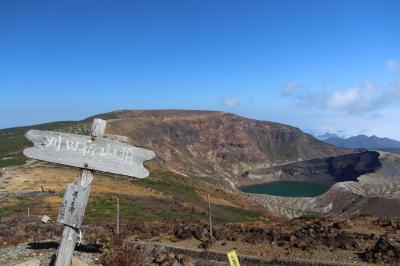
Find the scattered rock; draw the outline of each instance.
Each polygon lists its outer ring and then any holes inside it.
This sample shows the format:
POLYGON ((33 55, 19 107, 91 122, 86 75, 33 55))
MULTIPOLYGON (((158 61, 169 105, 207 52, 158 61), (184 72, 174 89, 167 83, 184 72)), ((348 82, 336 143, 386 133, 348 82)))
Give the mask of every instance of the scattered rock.
POLYGON ((162 263, 167 260, 168 254, 164 252, 160 253, 159 253, 156 257, 154 261, 157 263, 162 263))
POLYGON ((344 221, 339 221, 341 222, 335 222, 332 226, 333 228, 338 229, 346 229, 352 227, 349 225, 350 224, 344 221))
POLYGON ((180 259, 180 263, 183 265, 181 266, 192 266, 194 265, 191 257, 189 256, 183 255, 184 256, 180 259))
POLYGON ((46 223, 48 223, 50 221, 50 217, 46 215, 43 215, 41 219, 41 222, 46 223))
POLYGON ((245 241, 253 244, 258 243, 271 242, 275 241, 279 238, 279 234, 275 231, 270 229, 265 230, 260 228, 251 228, 248 230, 249 234, 244 240, 245 241))
POLYGON ((206 239, 208 240, 204 241, 201 243, 200 244, 198 247, 203 249, 207 249, 211 247, 211 245, 215 242, 211 240, 206 239))
POLYGON ((168 258, 166 258, 168 263, 173 264, 175 261, 175 254, 173 253, 169 253, 167 257, 168 258))
POLYGON ((172 266, 182 266, 179 262, 175 260, 171 265, 172 266))
POLYGON ((224 230, 220 228, 216 229, 213 232, 213 236, 214 236, 216 240, 220 241, 226 239, 226 234, 224 230))
POLYGON ((213 266, 213 264, 211 262, 203 260, 199 261, 194 265, 197 266, 213 266))

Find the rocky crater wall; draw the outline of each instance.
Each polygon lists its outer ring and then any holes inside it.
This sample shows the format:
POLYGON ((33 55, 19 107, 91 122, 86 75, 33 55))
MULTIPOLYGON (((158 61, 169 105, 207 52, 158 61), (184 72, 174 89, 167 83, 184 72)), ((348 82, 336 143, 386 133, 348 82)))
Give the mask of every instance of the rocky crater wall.
POLYGON ((379 153, 375 151, 366 151, 364 152, 343 155, 292 163, 268 168, 264 168, 252 171, 248 171, 242 174, 238 183, 239 186, 265 183, 273 181, 304 181, 311 182, 323 185, 330 186, 338 182, 353 181, 358 181, 358 177, 364 174, 373 172, 381 168, 382 165, 379 159, 379 153))

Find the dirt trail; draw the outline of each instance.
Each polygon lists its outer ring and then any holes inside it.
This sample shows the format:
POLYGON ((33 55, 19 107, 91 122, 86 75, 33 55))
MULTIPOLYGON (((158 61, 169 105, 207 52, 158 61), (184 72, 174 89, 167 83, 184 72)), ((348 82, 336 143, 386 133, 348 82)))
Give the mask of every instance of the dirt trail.
MULTIPOLYGON (((10 174, 7 168, 3 167, 5 168, 2 168, 0 177, 0 189, 3 188, 4 181, 10 177, 10 174)), ((0 191, 0 201, 8 196, 9 193, 0 191)))
MULTIPOLYGON (((205 250, 180 247, 176 245, 166 244, 161 244, 149 243, 141 241, 134 241, 130 243, 135 246, 138 246, 144 249, 162 249, 168 252, 179 254, 183 254, 191 257, 197 260, 206 260, 211 262, 215 265, 224 265, 229 266, 226 255, 227 254, 218 252, 205 250)), ((325 266, 354 265, 354 263, 335 262, 321 261, 302 260, 298 259, 295 260, 278 258, 262 258, 254 256, 248 256, 238 254, 239 260, 242 266, 247 266, 270 265, 274 266, 285 265, 308 266, 313 266, 318 265, 325 266)), ((356 265, 368 265, 366 264, 357 262, 359 263, 356 265)))
POLYGON ((3 167, 1 171, 0 180, 0 188, 3 185, 4 181, 5 180, 9 178, 10 174, 8 170, 8 169, 9 168, 3 167))

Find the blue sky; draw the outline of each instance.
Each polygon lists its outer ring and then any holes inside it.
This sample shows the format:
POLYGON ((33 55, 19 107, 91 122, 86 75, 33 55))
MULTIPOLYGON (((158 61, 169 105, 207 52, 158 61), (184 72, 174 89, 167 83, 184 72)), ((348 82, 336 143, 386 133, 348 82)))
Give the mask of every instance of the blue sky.
POLYGON ((182 1, 40 1, 0 1, 0 128, 60 120, 75 120, 98 113, 121 109, 202 109, 223 110, 254 118, 290 124, 310 132, 336 132, 343 135, 372 134, 400 139, 400 1, 182 1))

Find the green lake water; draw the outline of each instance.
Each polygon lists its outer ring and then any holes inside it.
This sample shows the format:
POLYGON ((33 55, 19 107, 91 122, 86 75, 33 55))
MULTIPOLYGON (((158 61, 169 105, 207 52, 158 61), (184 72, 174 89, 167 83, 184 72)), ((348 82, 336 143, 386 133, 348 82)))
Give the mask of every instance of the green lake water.
POLYGON ((330 187, 314 183, 309 182, 297 181, 276 181, 260 184, 242 187, 238 188, 243 192, 250 193, 264 194, 276 196, 293 197, 313 197, 318 196, 326 192, 330 187))

